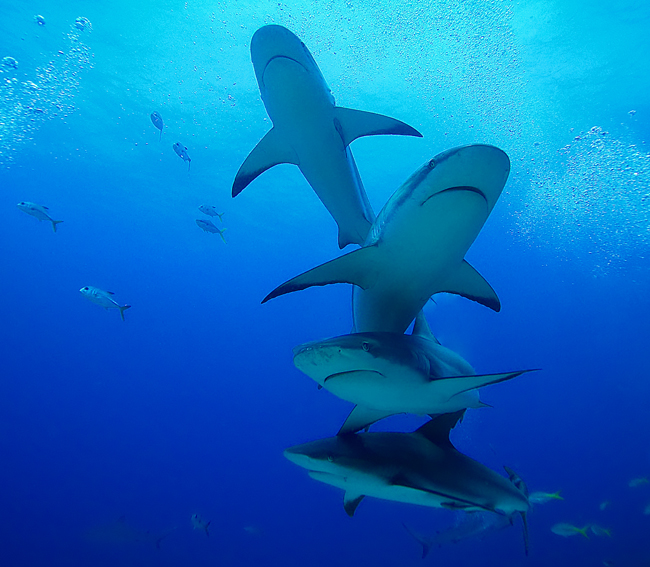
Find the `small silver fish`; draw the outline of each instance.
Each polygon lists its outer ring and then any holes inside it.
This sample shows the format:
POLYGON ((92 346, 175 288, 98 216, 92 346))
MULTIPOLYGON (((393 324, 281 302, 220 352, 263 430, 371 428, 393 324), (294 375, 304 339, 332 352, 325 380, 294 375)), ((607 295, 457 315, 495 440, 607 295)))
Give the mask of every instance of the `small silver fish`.
POLYGON ((164 123, 162 118, 160 114, 156 111, 155 111, 151 113, 150 117, 153 124, 160 131, 160 135, 159 140, 161 140, 162 133, 164 128, 164 123))
POLYGON ((44 220, 51 221, 54 233, 57 230, 56 225, 64 221, 59 220, 55 220, 50 217, 48 213, 48 208, 44 206, 38 205, 34 203, 28 202, 21 202, 16 205, 20 210, 36 218, 40 221, 44 220))
POLYGON ((223 213, 218 213, 215 206, 207 205, 201 205, 199 208, 200 211, 209 216, 215 217, 215 216, 219 217, 220 221, 223 222, 223 218, 222 220, 223 213))
POLYGON ((81 294, 94 303, 108 309, 115 308, 119 309, 122 320, 124 321, 124 311, 132 306, 128 305, 121 305, 115 301, 112 297, 114 293, 109 291, 105 291, 95 287, 89 286, 85 286, 79 290, 81 294))
POLYGON ((44 17, 41 15, 35 15, 34 17, 34 21, 40 26, 44 26, 46 22, 44 17))
POLYGON ((221 237, 225 244, 226 242, 225 238, 223 234, 226 229, 220 229, 214 225, 211 221, 208 220, 196 219, 196 222, 199 227, 206 232, 213 233, 218 233, 221 237))
POLYGON ((204 522, 198 514, 193 514, 191 517, 191 521, 194 529, 200 529, 204 530, 207 536, 209 536, 208 528, 211 522, 212 521, 204 522))
POLYGON ((176 153, 179 157, 188 162, 188 171, 190 170, 191 160, 187 152, 187 148, 178 142, 173 144, 173 148, 176 153))

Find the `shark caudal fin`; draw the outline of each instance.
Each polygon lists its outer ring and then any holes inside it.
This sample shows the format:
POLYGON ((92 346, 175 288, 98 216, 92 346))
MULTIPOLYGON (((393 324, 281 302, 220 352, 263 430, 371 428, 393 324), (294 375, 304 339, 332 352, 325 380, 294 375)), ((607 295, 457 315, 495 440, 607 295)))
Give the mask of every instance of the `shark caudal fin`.
POLYGON ((423 536, 414 531, 410 528, 404 523, 401 523, 406 530, 422 547, 422 559, 426 558, 430 551, 433 543, 423 536))
MULTIPOLYGON (((527 486, 521 477, 517 473, 507 466, 503 466, 508 476, 510 481, 528 500, 529 494, 527 486)), ((529 534, 527 518, 527 513, 521 510, 520 514, 522 519, 523 527, 524 547, 526 556, 529 556, 529 534)), ((582 534, 587 538, 586 534, 582 534)), ((588 525, 585 530, 589 527, 588 525)))
POLYGON ((119 306, 119 309, 121 317, 123 321, 125 320, 124 315, 124 311, 132 307, 130 306, 132 305, 122 305, 124 306, 119 306))
POLYGON ((500 300, 491 286, 465 259, 456 271, 451 274, 439 291, 455 294, 477 302, 499 313, 501 307, 500 300))
POLYGON ((368 246, 354 251, 316 267, 290 280, 279 286, 265 297, 262 302, 263 303, 281 295, 315 286, 322 286, 335 283, 345 283, 354 284, 365 290, 376 281, 380 268, 380 264, 376 246, 368 246))
POLYGON ((55 232, 56 234, 57 229, 57 225, 65 221, 59 220, 51 220, 52 224, 53 232, 55 232))
POLYGON ((253 149, 240 167, 235 177, 232 188, 232 197, 236 197, 240 192, 258 176, 265 171, 278 164, 287 163, 298 165, 298 160, 293 150, 285 142, 285 141, 275 128, 272 128, 253 149))
POLYGON ((407 124, 403 122, 387 116, 369 112, 339 107, 334 107, 334 116, 335 126, 341 136, 343 142, 346 146, 359 137, 374 135, 405 135, 409 136, 422 137, 422 134, 407 124))

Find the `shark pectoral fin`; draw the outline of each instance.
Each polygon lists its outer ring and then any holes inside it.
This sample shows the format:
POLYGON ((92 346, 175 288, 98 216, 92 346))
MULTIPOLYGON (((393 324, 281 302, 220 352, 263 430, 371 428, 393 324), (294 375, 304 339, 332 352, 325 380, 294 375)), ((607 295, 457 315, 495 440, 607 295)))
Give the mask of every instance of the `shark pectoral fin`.
POLYGON ((452 392, 450 398, 458 394, 472 390, 512 379, 532 370, 524 370, 520 371, 494 374, 478 375, 456 376, 445 378, 435 380, 439 386, 443 381, 451 386, 452 392))
POLYGON ((350 491, 346 491, 344 495, 344 508, 349 517, 353 517, 356 509, 365 495, 356 493, 350 491))
POLYGON ((477 302, 497 312, 501 310, 501 305, 497 295, 487 281, 464 259, 458 270, 449 277, 440 291, 456 294, 477 302))
POLYGON ((353 409, 337 434, 338 435, 342 435, 354 433, 371 425, 379 420, 394 414, 395 412, 380 410, 376 410, 362 406, 357 405, 353 409))
POLYGON ((284 283, 275 289, 262 300, 262 304, 281 295, 315 286, 322 286, 335 283, 349 283, 367 290, 377 279, 379 259, 376 246, 368 246, 354 251, 316 267, 284 283))
POLYGON ((298 165, 298 159, 292 148, 286 144, 283 138, 278 133, 276 129, 272 128, 262 139, 249 154, 237 173, 232 188, 232 196, 235 197, 251 182, 258 176, 265 171, 278 164, 287 163, 298 165))
POLYGON ((339 107, 335 107, 334 114, 335 126, 340 133, 344 144, 346 146, 359 137, 384 134, 403 135, 422 137, 421 133, 405 123, 387 116, 369 112, 339 107))

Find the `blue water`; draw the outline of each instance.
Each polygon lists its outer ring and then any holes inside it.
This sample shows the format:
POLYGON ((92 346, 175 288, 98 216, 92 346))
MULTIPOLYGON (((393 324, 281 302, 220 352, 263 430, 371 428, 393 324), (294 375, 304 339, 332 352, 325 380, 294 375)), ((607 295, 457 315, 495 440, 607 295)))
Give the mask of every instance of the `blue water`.
MULTIPOLYGON (((497 470, 509 464, 533 490, 562 491, 565 500, 537 506, 530 515, 531 553, 526 559, 519 526, 431 551, 427 564, 464 565, 649 565, 650 487, 629 488, 629 480, 650 475, 648 324, 650 317, 650 147, 650 8, 646 2, 526 1, 431 2, 385 1, 90 2, 45 0, 34 4, 0 1, 0 58, 11 55, 19 64, 0 73, 0 295, 2 299, 0 425, 0 562, 3 566, 420 565, 420 549, 401 524, 431 535, 456 521, 453 513, 366 498, 352 520, 343 512, 341 491, 315 481, 281 455, 287 446, 335 434, 350 409, 293 368, 291 348, 303 342, 348 333, 351 323, 348 286, 319 287, 259 305, 264 295, 288 278, 338 255, 335 224, 295 166, 282 165, 265 173, 233 201, 229 187, 243 159, 270 127, 250 63, 249 40, 259 26, 278 22, 295 32, 313 53, 339 105, 395 116, 422 131, 424 139, 391 136, 359 139, 351 146, 375 212, 413 171, 440 151, 467 143, 493 143, 509 153, 513 170, 499 202, 467 257, 496 289, 504 308, 498 314, 460 297, 442 296, 425 308, 435 334, 482 373, 534 367, 543 370, 484 390, 483 399, 495 408, 471 411, 452 437, 460 450, 497 470), (89 284, 114 292, 116 300, 132 304, 125 321, 82 298, 78 290, 89 284), (196 227, 201 203, 223 210, 228 244, 196 227), (561 538, 549 530, 557 521, 611 528, 613 537, 561 538), (57 231, 16 209, 19 200, 44 204, 61 224, 57 231), (139 540, 175 528, 157 547, 150 541, 124 541, 113 529, 121 516, 139 540), (210 536, 192 529, 190 518, 195 512, 210 520, 210 536), (156 109, 167 123, 161 140, 148 115, 156 109), (171 149, 176 141, 188 147, 192 171, 171 149), (93 29, 73 27, 78 16, 87 17, 93 29)), ((378 425, 377 429, 409 430, 422 421, 402 416, 378 425)))

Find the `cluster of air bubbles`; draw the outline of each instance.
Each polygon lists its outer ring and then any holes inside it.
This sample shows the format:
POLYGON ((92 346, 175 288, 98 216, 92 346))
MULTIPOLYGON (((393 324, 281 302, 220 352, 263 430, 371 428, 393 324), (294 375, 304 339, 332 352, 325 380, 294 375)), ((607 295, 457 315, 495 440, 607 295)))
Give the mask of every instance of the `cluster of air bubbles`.
POLYGON ((35 15, 34 17, 34 21, 40 26, 44 26, 46 22, 45 23, 45 18, 41 15, 35 15))
MULTIPOLYGON (((80 34, 93 29, 88 18, 80 17, 75 20, 66 36, 68 43, 68 47, 57 52, 48 64, 35 70, 32 77, 21 81, 14 75, 19 63, 12 57, 4 57, 0 62, 0 90, 0 166, 11 162, 15 153, 23 143, 33 138, 34 134, 44 120, 55 118, 65 119, 74 109, 74 94, 78 88, 81 72, 92 67, 90 48, 81 41, 80 34)), ((44 25, 44 17, 42 22, 36 18, 37 24, 44 25)))
POLYGON ((624 142, 598 126, 575 136, 572 142, 558 150, 558 156, 563 162, 560 167, 537 169, 532 176, 530 197, 519 220, 522 231, 533 234, 545 244, 553 247, 562 259, 591 258, 594 266, 603 271, 619 267, 633 259, 645 258, 650 251, 650 148, 624 142))

